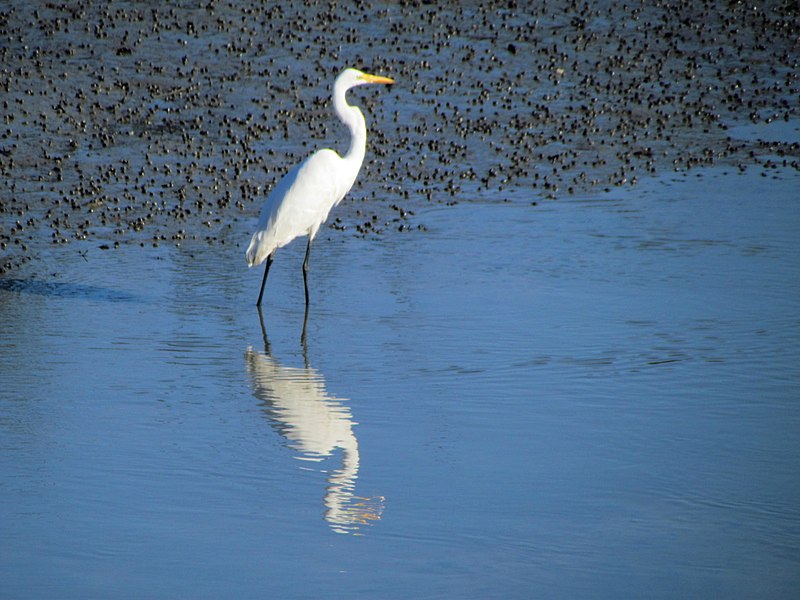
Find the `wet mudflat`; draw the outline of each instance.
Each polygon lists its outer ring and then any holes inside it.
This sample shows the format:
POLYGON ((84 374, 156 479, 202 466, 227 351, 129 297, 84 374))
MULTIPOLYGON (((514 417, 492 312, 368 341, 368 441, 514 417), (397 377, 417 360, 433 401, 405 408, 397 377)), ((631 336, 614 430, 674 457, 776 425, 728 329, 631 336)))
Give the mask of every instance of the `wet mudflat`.
POLYGON ((333 118, 329 100, 333 79, 347 65, 395 78, 391 93, 355 92, 350 97, 365 109, 369 134, 367 155, 360 182, 338 212, 333 226, 361 236, 393 228, 426 226, 414 216, 419 207, 472 200, 533 202, 630 186, 654 174, 718 164, 740 169, 800 165, 798 140, 739 136, 729 128, 742 124, 786 123, 798 119, 800 17, 794 2, 740 3, 562 2, 364 3, 348 5, 297 2, 289 6, 210 2, 155 6, 139 2, 33 4, 14 0, 0 10, 2 121, 0 125, 0 272, 8 272, 36 258, 45 246, 86 242, 94 246, 182 244, 188 240, 220 245, 234 222, 256 216, 266 193, 290 165, 320 146, 346 150, 343 128, 333 118))
POLYGON ((0 11, 3 40, 0 216, 0 598, 243 597, 617 598, 664 597, 793 598, 800 584, 798 477, 800 314, 797 15, 793 4, 542 3, 532 8, 488 3, 268 7, 233 2, 154 7, 140 3, 31 5, 14 2, 0 11), (261 273, 245 269, 244 250, 266 192, 285 167, 316 147, 345 145, 328 103, 330 81, 345 64, 392 76, 399 82, 380 96, 351 94, 368 116, 367 161, 355 188, 317 239, 311 265, 312 310, 303 333, 302 241, 278 252, 260 315, 254 307, 261 273))

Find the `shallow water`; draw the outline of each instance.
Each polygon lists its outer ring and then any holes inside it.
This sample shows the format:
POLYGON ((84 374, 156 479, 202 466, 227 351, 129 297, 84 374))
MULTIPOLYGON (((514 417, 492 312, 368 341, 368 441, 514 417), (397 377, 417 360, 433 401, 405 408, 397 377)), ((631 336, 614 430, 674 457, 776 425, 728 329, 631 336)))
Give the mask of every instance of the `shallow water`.
POLYGON ((0 280, 0 377, 0 534, 0 596, 8 598, 239 597, 617 598, 664 597, 791 598, 800 585, 799 385, 800 381, 800 211, 797 172, 726 174, 717 169, 642 182, 635 190, 536 205, 470 203, 421 211, 427 231, 362 239, 330 231, 319 236, 311 262, 312 308, 303 340, 302 241, 280 252, 270 275, 262 323, 254 307, 261 272, 246 270, 242 246, 250 223, 237 224, 226 245, 104 250, 62 247, 41 258, 32 275, 0 280))

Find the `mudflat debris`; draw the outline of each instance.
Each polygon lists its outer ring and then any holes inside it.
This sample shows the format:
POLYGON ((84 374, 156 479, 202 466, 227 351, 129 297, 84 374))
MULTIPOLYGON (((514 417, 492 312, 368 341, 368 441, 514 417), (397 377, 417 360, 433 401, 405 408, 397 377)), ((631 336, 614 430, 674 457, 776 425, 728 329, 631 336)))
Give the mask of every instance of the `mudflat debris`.
POLYGON ((318 147, 345 149, 346 138, 330 108, 330 84, 347 65, 390 76, 398 82, 380 102, 360 93, 369 128, 367 158, 355 190, 330 218, 331 234, 375 235, 385 231, 425 231, 414 212, 428 203, 450 204, 475 200, 540 202, 573 194, 599 193, 662 172, 724 163, 734 170, 800 167, 800 146, 795 136, 768 140, 731 133, 743 123, 798 127, 800 11, 796 2, 501 2, 470 2, 444 6, 423 2, 330 4, 302 1, 283 6, 244 2, 195 2, 171 6, 132 2, 31 3, 14 0, 0 8, 0 103, 0 275, 35 259, 41 247, 81 242, 109 251, 122 244, 222 243, 237 220, 255 218, 270 188, 290 166, 318 147))

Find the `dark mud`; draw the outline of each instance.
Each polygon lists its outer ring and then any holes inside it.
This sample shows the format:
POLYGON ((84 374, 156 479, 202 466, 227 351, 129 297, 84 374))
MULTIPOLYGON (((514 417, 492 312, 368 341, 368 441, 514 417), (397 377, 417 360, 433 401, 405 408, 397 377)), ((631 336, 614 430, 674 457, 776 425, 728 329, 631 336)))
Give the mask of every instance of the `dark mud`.
POLYGON ((462 2, 445 6, 428 2, 293 3, 289 6, 209 1, 164 6, 147 2, 11 2, 0 9, 0 95, 3 108, 0 139, 0 273, 16 270, 47 248, 77 242, 109 250, 121 244, 243 244, 232 232, 235 220, 254 220, 271 186, 289 166, 317 147, 345 148, 344 132, 333 117, 328 97, 334 76, 347 65, 394 77, 398 84, 379 94, 360 91, 351 96, 368 113, 368 156, 358 183, 332 217, 330 227, 359 235, 424 228, 413 212, 425 204, 479 200, 535 203, 572 194, 594 194, 665 171, 724 163, 737 170, 800 167, 799 143, 731 135, 731 127, 746 123, 793 122, 798 118, 800 13, 796 2, 462 2))

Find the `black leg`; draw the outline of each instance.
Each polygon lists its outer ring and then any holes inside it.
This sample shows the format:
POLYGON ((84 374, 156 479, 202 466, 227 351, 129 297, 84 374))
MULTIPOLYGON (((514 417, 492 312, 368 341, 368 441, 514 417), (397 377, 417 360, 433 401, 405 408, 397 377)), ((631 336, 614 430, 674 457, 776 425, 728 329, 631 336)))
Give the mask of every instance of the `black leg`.
POLYGON ((264 350, 266 355, 270 355, 270 346, 264 322, 262 311, 260 306, 257 306, 257 310, 261 327, 264 346, 264 350))
POLYGON ((309 301, 308 276, 309 264, 309 260, 312 242, 312 238, 310 235, 309 238, 308 243, 303 264, 303 272, 305 291, 305 298, 306 312, 308 311, 309 301))
POLYGON ((304 317, 303 326, 301 334, 301 345, 303 349, 303 353, 305 362, 307 369, 309 367, 307 355, 307 332, 308 310, 308 306, 306 306, 304 317))
POLYGON ((261 306, 262 299, 267 278, 270 267, 273 261, 273 254, 269 254, 266 260, 266 264, 257 303, 256 306, 261 306))

